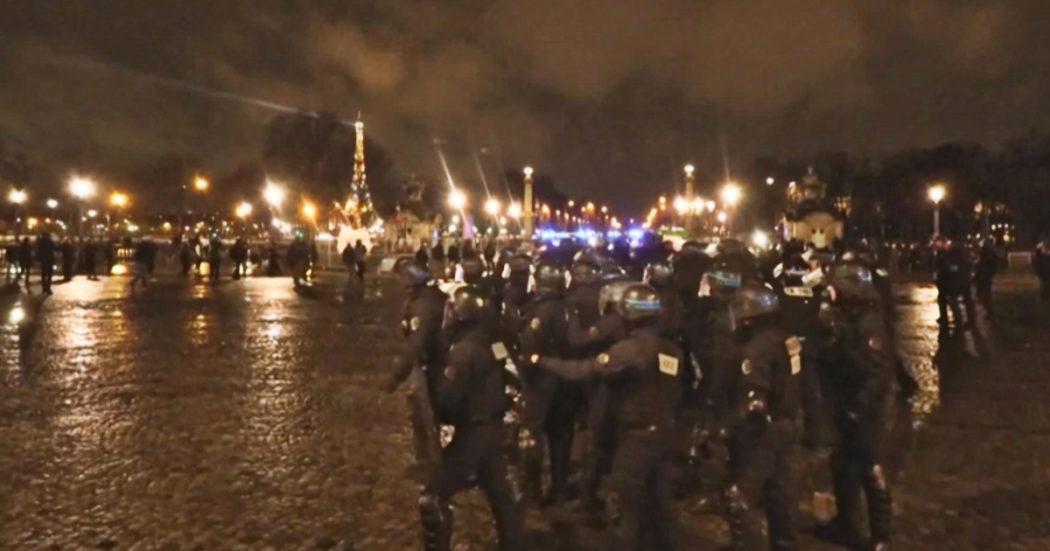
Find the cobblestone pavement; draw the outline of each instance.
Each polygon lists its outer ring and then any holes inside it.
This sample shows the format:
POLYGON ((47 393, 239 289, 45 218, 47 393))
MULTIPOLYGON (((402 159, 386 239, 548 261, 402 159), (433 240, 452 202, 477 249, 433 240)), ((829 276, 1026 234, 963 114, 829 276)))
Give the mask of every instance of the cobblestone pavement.
MULTIPOLYGON (((303 294, 293 292, 288 279, 255 279, 212 286, 162 277, 146 290, 130 295, 124 279, 64 283, 43 303, 33 345, 21 352, 11 326, 0 330, 0 549, 332 549, 394 551, 417 548, 416 485, 405 476, 412 460, 403 399, 377 390, 396 353, 400 290, 391 280, 373 280, 362 302, 342 303, 334 283, 303 294)), ((1033 296, 1017 290, 1002 296, 1008 308, 987 339, 938 338, 934 289, 918 283, 899 287, 901 348, 910 367, 920 372, 926 386, 912 416, 902 415, 895 456, 900 472, 895 494, 901 550, 1049 549, 1050 422, 1045 410, 1047 326, 1026 300, 1033 296)), ((476 491, 457 499, 457 549, 490 549, 493 545, 488 513, 476 491)), ((681 504, 682 549, 713 550, 725 535, 719 518, 681 504)), ((542 518, 529 518, 544 549, 600 549, 600 537, 584 533, 555 539, 542 518)), ((806 462, 819 468, 821 455, 811 453, 806 462)), ((834 549, 807 539, 804 548, 834 549)), ((2 322, 11 305, 0 300, 2 322)))

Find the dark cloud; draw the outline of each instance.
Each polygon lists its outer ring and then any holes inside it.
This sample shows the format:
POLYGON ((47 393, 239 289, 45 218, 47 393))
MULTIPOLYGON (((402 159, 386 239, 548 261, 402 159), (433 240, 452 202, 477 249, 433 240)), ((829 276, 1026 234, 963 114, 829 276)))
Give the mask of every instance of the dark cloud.
MULTIPOLYGON (((130 165, 168 154, 186 155, 218 170, 258 156, 263 126, 274 113, 165 88, 135 75, 158 75, 310 110, 328 110, 350 119, 360 112, 403 172, 437 173, 432 139, 440 136, 462 155, 471 145, 498 147, 507 165, 532 162, 575 193, 606 194, 626 205, 672 183, 683 159, 720 166, 720 135, 736 163, 760 152, 789 155, 829 149, 867 153, 950 140, 997 142, 1027 129, 1048 106, 1050 54, 1044 44, 1050 9, 1044 1, 895 0, 883 2, 807 0, 706 1, 658 0, 609 2, 599 0, 302 2, 104 1, 9 3, 0 10, 0 135, 37 156, 69 164, 130 165)), ((460 158, 453 165, 459 175, 472 177, 472 159, 460 158)))

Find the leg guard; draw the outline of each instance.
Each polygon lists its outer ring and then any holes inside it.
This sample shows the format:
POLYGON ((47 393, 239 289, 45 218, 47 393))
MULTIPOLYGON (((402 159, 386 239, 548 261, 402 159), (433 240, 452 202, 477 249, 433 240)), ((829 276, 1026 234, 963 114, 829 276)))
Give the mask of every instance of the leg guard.
POLYGON ((451 547, 452 517, 451 509, 448 504, 435 495, 425 494, 420 497, 419 506, 421 521, 423 529, 423 545, 424 551, 450 551, 451 547))
POLYGON ((523 487, 524 500, 531 505, 538 505, 542 498, 543 449, 537 435, 528 428, 522 427, 519 433, 519 449, 521 450, 523 487))
POLYGON ((892 500, 884 470, 880 465, 876 464, 865 474, 864 485, 869 514, 869 522, 871 535, 872 547, 888 543, 891 537, 892 517, 892 500))
POLYGON ((740 488, 732 484, 725 492, 724 496, 727 509, 727 518, 730 535, 730 545, 728 549, 732 551, 756 551, 765 548, 764 539, 754 518, 754 513, 746 498, 740 488))

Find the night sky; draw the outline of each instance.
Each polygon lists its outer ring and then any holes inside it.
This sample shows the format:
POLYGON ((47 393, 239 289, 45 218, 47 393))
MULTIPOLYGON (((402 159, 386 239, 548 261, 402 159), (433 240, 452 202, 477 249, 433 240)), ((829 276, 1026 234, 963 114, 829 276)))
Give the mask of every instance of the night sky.
POLYGON ((213 172, 258 158, 264 125, 275 112, 162 87, 138 74, 177 79, 308 110, 327 110, 349 119, 361 112, 373 138, 385 146, 400 172, 438 175, 433 138, 446 139, 456 175, 473 178, 469 148, 498 147, 507 167, 531 163, 571 193, 605 195, 622 207, 652 197, 657 186, 668 188, 684 161, 721 166, 720 135, 735 166, 763 153, 792 157, 829 149, 871 154, 950 141, 977 141, 993 146, 1046 120, 1050 103, 1050 3, 1043 0, 976 1, 962 0, 857 1, 836 0, 616 1, 577 0, 482 1, 478 0, 339 2, 141 0, 65 2, 6 1, 0 8, 0 138, 34 158, 72 167, 130 167, 171 153, 199 159, 213 172))

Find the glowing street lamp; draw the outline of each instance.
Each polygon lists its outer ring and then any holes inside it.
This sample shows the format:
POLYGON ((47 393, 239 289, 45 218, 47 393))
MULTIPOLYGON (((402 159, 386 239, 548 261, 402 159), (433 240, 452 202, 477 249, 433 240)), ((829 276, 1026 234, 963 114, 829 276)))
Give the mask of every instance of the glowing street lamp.
POLYGON ((83 200, 94 196, 96 192, 96 185, 92 180, 82 177, 73 177, 70 181, 69 186, 71 194, 78 199, 83 200))
POLYGON ((731 207, 735 206, 742 198, 743 194, 741 188, 733 182, 728 182, 723 187, 720 194, 723 203, 731 207))
POLYGON ((279 208, 285 199, 286 191, 279 185, 269 180, 268 179, 262 194, 265 201, 274 208, 279 208))
POLYGON ((519 219, 522 213, 521 203, 513 202, 508 205, 507 211, 507 215, 513 219, 519 219))
POLYGON ((28 197, 26 190, 16 189, 11 189, 8 195, 8 200, 12 203, 16 205, 23 205, 26 201, 28 197))
POLYGON ((501 204, 496 198, 490 198, 485 202, 484 209, 486 213, 492 216, 497 216, 501 209, 501 204))
POLYGON ((317 215, 317 207, 312 202, 308 201, 304 201, 301 208, 301 212, 304 217, 312 222, 314 221, 317 215))
POLYGON ((767 177, 765 181, 767 186, 771 186, 775 183, 775 179, 771 176, 769 177, 767 177))
POLYGON ((110 196, 109 201, 111 206, 118 208, 123 208, 127 206, 129 202, 129 198, 127 194, 120 192, 113 192, 110 196))
POLYGON ((235 207, 234 212, 235 216, 241 219, 245 219, 251 215, 253 209, 252 204, 246 201, 242 201, 235 207))
POLYGON ((55 199, 51 198, 46 201, 46 206, 51 209, 54 209, 58 207, 58 201, 55 199))
POLYGON ((945 199, 947 192, 946 186, 942 184, 937 184, 928 188, 927 195, 930 201, 934 203, 934 207, 933 211, 934 217, 934 235, 940 235, 940 204, 945 199))
POLYGON ((197 191, 202 192, 207 191, 210 186, 210 182, 203 177, 198 175, 194 179, 194 187, 197 191))
POLYGON ((453 189, 448 196, 447 202, 450 207, 456 210, 462 210, 466 207, 467 199, 465 193, 457 189, 453 189))

